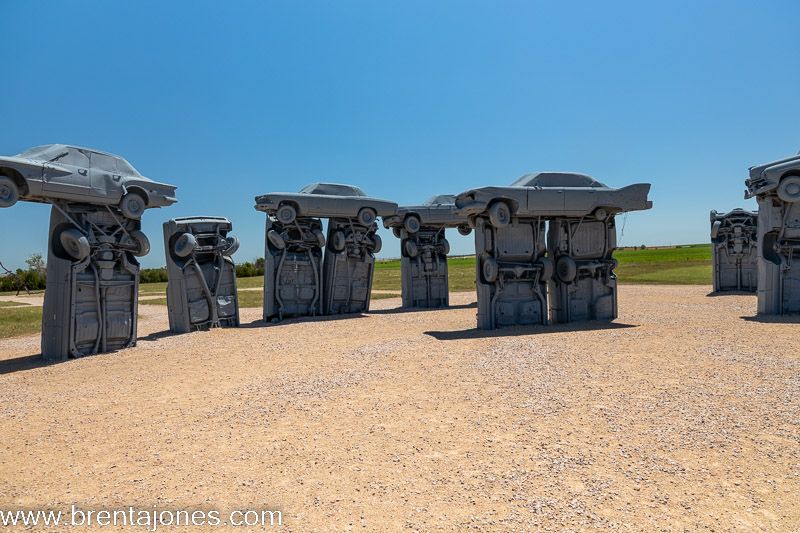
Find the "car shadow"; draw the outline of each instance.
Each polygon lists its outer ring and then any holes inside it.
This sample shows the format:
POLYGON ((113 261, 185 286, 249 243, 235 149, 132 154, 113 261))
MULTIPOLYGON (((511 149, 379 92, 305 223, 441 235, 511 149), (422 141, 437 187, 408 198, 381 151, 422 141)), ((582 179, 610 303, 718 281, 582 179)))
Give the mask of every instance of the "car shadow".
POLYGON ((383 314, 388 314, 407 313, 431 311, 446 310, 452 310, 473 308, 477 308, 477 302, 470 302, 472 303, 438 307, 432 307, 428 308, 418 307, 400 307, 385 309, 372 310, 367 313, 370 314, 374 314, 378 315, 383 314))
POLYGON ((137 337, 137 341, 141 340, 146 341, 155 341, 160 339, 175 336, 180 334, 176 333, 170 330, 164 330, 162 331, 154 332, 144 336, 137 337))
POLYGON ((638 325, 614 322, 590 321, 583 321, 564 324, 548 325, 513 326, 490 330, 473 329, 450 331, 427 331, 423 333, 436 339, 445 341, 454 340, 533 335, 550 334, 580 331, 588 331, 614 329, 623 329, 639 327, 638 325))
POLYGON ((743 296, 756 296, 756 292, 746 291, 719 291, 715 292, 711 292, 706 295, 706 297, 743 296))
POLYGON ((0 360, 0 375, 33 369, 41 367, 54 365, 68 361, 69 360, 45 360, 39 352, 38 354, 28 355, 18 357, 10 359, 0 360))
POLYGON ((793 314, 789 315, 764 315, 742 316, 740 318, 746 321, 763 323, 782 324, 780 323, 789 324, 796 324, 800 323, 800 314, 793 314))
POLYGON ((328 315, 307 316, 286 318, 280 321, 274 322, 268 322, 261 319, 257 319, 250 322, 240 324, 239 328, 255 328, 272 327, 309 322, 344 320, 356 319, 365 317, 366 313, 352 313, 350 314, 328 315))

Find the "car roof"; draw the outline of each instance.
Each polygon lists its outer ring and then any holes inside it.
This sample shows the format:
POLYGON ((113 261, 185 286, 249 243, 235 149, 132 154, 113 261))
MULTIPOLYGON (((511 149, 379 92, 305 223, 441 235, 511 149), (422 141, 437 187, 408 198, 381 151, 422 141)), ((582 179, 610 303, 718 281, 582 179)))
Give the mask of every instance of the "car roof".
POLYGON ((568 172, 537 172, 523 175, 510 185, 513 186, 551 188, 567 188, 580 187, 605 188, 606 185, 585 174, 568 172))
POLYGON ((332 183, 318 182, 307 185, 300 189, 300 193, 321 195, 344 196, 350 196, 367 197, 363 190, 355 186, 346 184, 332 183))

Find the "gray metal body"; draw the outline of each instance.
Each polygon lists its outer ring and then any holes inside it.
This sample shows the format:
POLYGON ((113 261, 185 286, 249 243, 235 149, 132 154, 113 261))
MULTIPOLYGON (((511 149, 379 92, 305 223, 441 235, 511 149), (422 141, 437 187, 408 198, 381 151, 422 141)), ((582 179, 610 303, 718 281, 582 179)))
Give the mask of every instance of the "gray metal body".
POLYGON ((381 241, 377 233, 376 218, 392 216, 397 212, 397 203, 368 197, 357 186, 329 183, 315 183, 302 188, 299 193, 270 193, 256 197, 256 209, 267 213, 265 260, 264 320, 274 320, 289 316, 352 313, 368 310, 374 266, 374 254, 381 249, 381 241), (322 224, 319 218, 329 218, 327 239, 322 232, 322 224))
POLYGON ((445 237, 445 229, 457 227, 464 236, 471 232, 466 217, 456 214, 455 197, 451 195, 438 195, 418 206, 402 206, 398 208, 396 216, 384 217, 383 223, 386 228, 391 228, 396 236, 401 239, 401 278, 403 307, 435 308, 449 306, 448 268, 447 259, 449 244, 445 237))
POLYGON ((617 316, 615 264, 611 256, 616 245, 614 215, 621 212, 651 208, 653 204, 647 198, 650 184, 637 184, 619 189, 610 188, 584 174, 557 172, 526 174, 508 187, 485 187, 464 192, 456 197, 457 214, 465 216, 476 229, 478 308, 478 327, 484 329, 517 324, 548 323, 548 311, 554 323, 581 320, 611 320, 617 316), (549 220, 550 227, 545 247, 545 223, 549 220))
MULTIPOLYGON (((275 192, 256 197, 256 209, 261 211, 277 213, 282 206, 290 205, 296 210, 296 216, 324 218, 355 218, 365 208, 372 209, 380 217, 394 215, 397 209, 397 204, 393 202, 367 197, 361 189, 352 185, 329 183, 314 183, 304 187, 297 193, 275 192)), ((289 222, 278 216, 279 221, 289 222)))
POLYGON ((154 181, 141 175, 135 168, 122 157, 92 149, 59 144, 51 144, 33 148, 15 156, 0 156, 0 207, 8 207, 18 200, 37 202, 48 202, 52 200, 59 200, 97 205, 122 205, 123 198, 130 194, 138 195, 148 208, 167 206, 175 203, 175 187, 154 181))
POLYGON ((486 213, 491 204, 500 201, 508 205, 512 215, 522 217, 578 217, 588 215, 600 208, 611 214, 627 211, 650 209, 653 203, 647 200, 650 184, 636 184, 618 189, 610 188, 588 176, 582 174, 559 172, 541 172, 524 175, 510 186, 502 187, 486 187, 470 190, 458 195, 455 201, 459 214, 471 218, 486 213))
POLYGON ((139 265, 135 256, 148 254, 149 245, 140 230, 140 221, 127 219, 107 208, 83 204, 57 203, 51 210, 47 268, 47 282, 44 301, 41 344, 44 359, 65 359, 125 348, 136 344, 139 265))
POLYGON ((549 259, 545 257, 545 220, 521 218, 501 227, 493 226, 485 217, 478 217, 475 226, 476 266, 476 281, 478 305, 477 324, 478 329, 494 329, 498 327, 525 324, 548 324, 547 287, 548 276, 552 273, 552 265, 548 266, 549 259))
POLYGON ((377 227, 374 223, 369 226, 362 226, 352 219, 332 218, 328 221, 327 242, 324 255, 323 272, 324 285, 323 296, 323 312, 328 315, 366 312, 369 307, 374 270, 375 254, 381 248, 380 239, 376 233, 377 227))
POLYGON ((585 320, 614 320, 617 316, 617 279, 613 271, 616 265, 612 255, 616 247, 616 233, 614 216, 610 215, 602 221, 587 217, 581 218, 554 218, 548 222, 547 252, 554 265, 554 274, 549 282, 550 317, 553 323, 563 323, 585 320))
POLYGON ((235 268, 231 255, 238 249, 238 240, 230 234, 233 224, 225 217, 203 216, 171 219, 163 224, 164 241, 168 275, 167 300, 170 330, 176 333, 184 333, 216 327, 238 327, 239 315, 235 268))
POLYGON ((298 217, 292 224, 284 225, 268 215, 266 223, 264 289, 264 304, 263 317, 265 321, 278 320, 287 317, 322 315, 322 267, 324 239, 319 238, 322 233, 322 223, 318 218, 298 217))
POLYGON ((759 206, 757 226, 758 256, 758 314, 775 315, 800 313, 800 228, 800 155, 791 157, 751 168, 745 198, 756 197, 759 206))
POLYGON ((710 212, 713 277, 714 292, 736 291, 757 292, 758 268, 757 223, 758 213, 737 208, 727 213, 719 213, 715 211, 710 212))

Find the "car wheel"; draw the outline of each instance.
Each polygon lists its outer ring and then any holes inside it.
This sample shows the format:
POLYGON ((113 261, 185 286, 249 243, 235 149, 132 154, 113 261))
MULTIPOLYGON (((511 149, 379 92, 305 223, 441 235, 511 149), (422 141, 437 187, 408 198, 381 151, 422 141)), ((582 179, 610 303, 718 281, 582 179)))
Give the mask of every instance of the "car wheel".
POLYGON ((130 231, 130 236, 133 240, 136 246, 136 251, 132 254, 137 257, 141 257, 145 256, 150 253, 151 247, 150 242, 148 238, 142 231, 138 230, 130 231))
POLYGON ((712 225, 710 234, 712 242, 716 242, 720 228, 721 228, 721 221, 714 221, 712 225))
POLYGON ((471 233, 472 229, 467 225, 461 225, 457 227, 457 229, 458 233, 463 236, 467 236, 471 233))
POLYGON ((539 260, 541 271, 540 277, 541 281, 549 281, 553 277, 554 271, 554 264, 553 260, 549 257, 544 257, 539 260))
POLYGON ((17 203, 19 196, 19 191, 17 186, 12 179, 6 176, 0 176, 0 207, 10 207, 17 203))
POLYGON ((402 235, 401 232, 401 228, 394 226, 396 227, 392 227, 392 232, 395 237, 399 239, 402 235))
POLYGON ((489 283, 494 283, 497 279, 499 272, 499 268, 496 259, 490 256, 484 258, 482 265, 482 270, 483 276, 485 281, 489 283))
POLYGON ((295 221, 297 214, 296 208, 290 204, 282 204, 278 209, 276 213, 276 217, 278 221, 285 225, 290 224, 295 221))
POLYGON ((184 233, 178 237, 173 246, 173 251, 175 255, 181 258, 187 257, 193 253, 197 245, 196 237, 190 233, 184 233))
POLYGON ((409 234, 413 234, 417 233, 420 229, 421 225, 420 219, 415 215, 410 215, 405 218, 403 225, 405 229, 409 234))
POLYGON ((312 233, 315 237, 319 246, 324 247, 326 243, 326 239, 324 233, 319 229, 315 229, 311 231, 313 232, 312 233))
POLYGON ((126 194, 122 198, 119 205, 119 209, 125 217, 130 219, 139 220, 143 214, 146 208, 146 200, 139 194, 131 192, 126 194))
POLYGON ((412 258, 417 257, 418 253, 418 247, 416 242, 412 240, 406 240, 403 245, 403 249, 407 257, 412 258))
POLYGON ((780 184, 777 190, 777 194, 780 199, 786 202, 792 203, 800 201, 800 176, 787 176, 781 180, 780 184))
POLYGON ((569 256, 561 256, 556 263, 556 275, 561 282, 568 283, 572 282, 577 277, 577 266, 573 258, 569 256))
POLYGON ((608 217, 608 211, 604 208, 601 207, 596 209, 593 214, 594 218, 599 221, 605 221, 608 217))
POLYGON ((91 249, 88 238, 75 228, 67 228, 60 233, 59 240, 64 251, 74 260, 79 261, 84 259, 89 256, 91 249))
POLYGON ((357 215, 357 221, 362 225, 366 227, 371 227, 376 220, 377 214, 375 210, 371 208, 362 208, 357 215))
POLYGON ((346 246, 346 237, 343 231, 337 229, 333 234, 331 240, 329 241, 329 245, 334 252, 340 252, 344 250, 346 246))
POLYGON ((278 250, 282 250, 286 248, 286 243, 282 236, 278 232, 274 230, 269 230, 267 233, 267 237, 268 241, 272 244, 274 248, 278 250))
POLYGON ((438 249, 439 249, 439 253, 443 255, 448 255, 450 251, 450 247, 449 243, 446 238, 445 240, 444 238, 439 242, 438 249))
POLYGON ((223 255, 230 257, 238 250, 240 246, 240 242, 237 236, 229 236, 225 239, 227 242, 227 247, 222 251, 223 255))
POLYGON ((379 253, 382 248, 382 240, 380 236, 376 234, 375 234, 371 237, 372 241, 371 251, 374 255, 375 254, 379 253))
POLYGON ((496 227, 502 227, 508 225, 511 221, 511 211, 509 207, 505 202, 497 201, 490 206, 488 211, 490 223, 496 227))

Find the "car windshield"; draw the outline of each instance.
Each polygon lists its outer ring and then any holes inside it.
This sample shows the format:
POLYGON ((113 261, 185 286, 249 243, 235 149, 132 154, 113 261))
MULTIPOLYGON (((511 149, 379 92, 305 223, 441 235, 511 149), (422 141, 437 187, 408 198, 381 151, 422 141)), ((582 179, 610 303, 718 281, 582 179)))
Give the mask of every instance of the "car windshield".
POLYGON ((341 184, 323 183, 315 183, 304 187, 298 192, 306 194, 332 195, 335 196, 352 196, 365 197, 366 195, 362 190, 354 186, 341 184))
POLYGON ((575 173, 553 172, 540 172, 542 173, 527 174, 521 177, 511 184, 511 186, 526 187, 559 188, 565 187, 569 188, 586 187, 596 188, 605 187, 605 185, 587 175, 575 173))
POLYGON ((423 205, 428 205, 432 206, 441 205, 455 205, 455 197, 451 195, 437 195, 428 199, 423 205))
POLYGON ((58 156, 66 151, 64 145, 54 145, 43 145, 31 148, 20 153, 15 157, 20 157, 30 159, 46 160, 46 161, 58 156))

